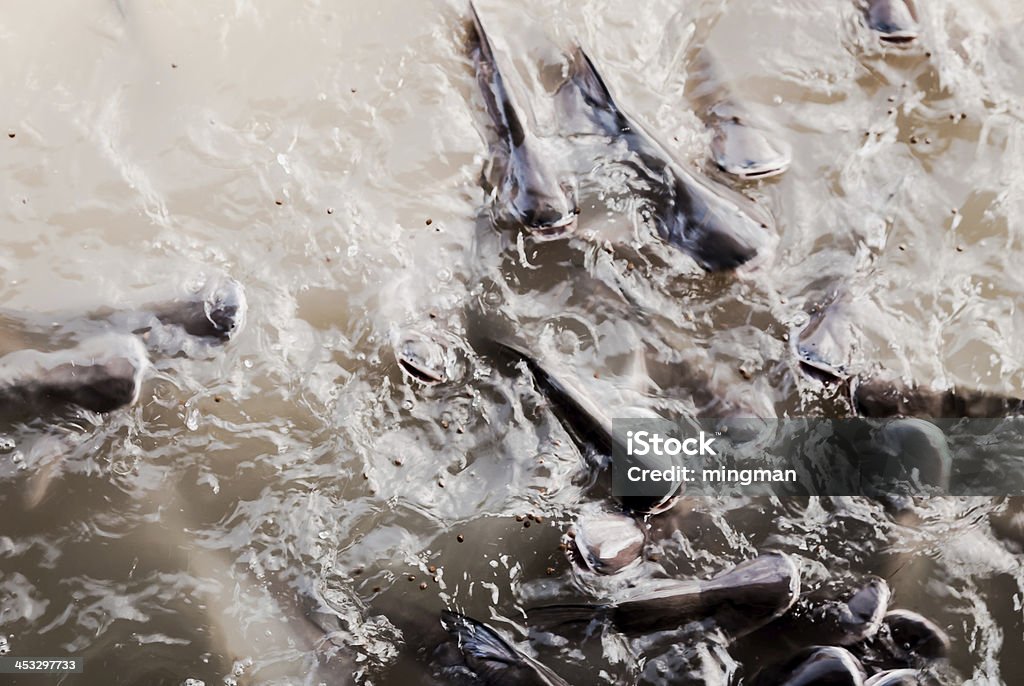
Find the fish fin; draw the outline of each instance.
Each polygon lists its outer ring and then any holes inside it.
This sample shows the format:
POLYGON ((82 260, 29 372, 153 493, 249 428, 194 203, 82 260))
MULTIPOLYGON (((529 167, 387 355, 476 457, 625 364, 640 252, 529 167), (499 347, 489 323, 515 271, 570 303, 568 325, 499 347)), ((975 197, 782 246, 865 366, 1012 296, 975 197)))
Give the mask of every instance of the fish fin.
POLYGON ((509 664, 517 663, 522 661, 522 655, 502 638, 492 629, 484 624, 466 616, 449 610, 443 610, 441 616, 441 622, 446 631, 457 639, 460 650, 465 654, 479 660, 509 664))
POLYGON ((619 111, 607 86, 588 55, 577 44, 570 56, 570 60, 572 71, 571 79, 590 106, 614 112, 619 111))
POLYGON ((520 117, 512 101, 499 69, 493 47, 480 19, 474 4, 469 2, 472 19, 472 23, 475 40, 471 40, 471 50, 474 54, 477 78, 488 114, 500 138, 510 145, 521 145, 525 137, 525 131, 520 117))

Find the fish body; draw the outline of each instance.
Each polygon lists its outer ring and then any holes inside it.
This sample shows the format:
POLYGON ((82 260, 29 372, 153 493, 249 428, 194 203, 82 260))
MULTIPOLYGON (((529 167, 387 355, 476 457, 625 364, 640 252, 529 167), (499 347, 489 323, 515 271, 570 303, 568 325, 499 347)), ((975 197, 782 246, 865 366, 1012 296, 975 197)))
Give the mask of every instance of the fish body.
POLYGON ((655 209, 654 218, 659 235, 669 244, 690 255, 707 271, 718 271, 734 269, 772 250, 774 241, 772 217, 743 195, 690 171, 659 143, 621 110, 591 60, 579 47, 572 55, 572 74, 568 82, 587 106, 591 118, 608 136, 623 139, 639 161, 634 170, 646 183, 655 209))
POLYGON ((499 219, 524 227, 531 236, 541 240, 560 238, 576 229, 578 210, 574 185, 559 177, 551 163, 551 153, 525 123, 516 106, 499 68, 493 47, 475 8, 471 3, 473 34, 471 48, 477 79, 488 115, 498 140, 498 170, 500 179, 495 188, 499 219))
POLYGON ((654 579, 626 596, 601 605, 557 605, 538 608, 531 613, 540 621, 557 624, 586 623, 594 620, 607 621, 618 630, 629 635, 642 635, 654 632, 676 630, 692 622, 702 622, 733 637, 742 636, 781 616, 796 602, 800 591, 799 571, 790 557, 781 553, 766 553, 707 580, 654 579))

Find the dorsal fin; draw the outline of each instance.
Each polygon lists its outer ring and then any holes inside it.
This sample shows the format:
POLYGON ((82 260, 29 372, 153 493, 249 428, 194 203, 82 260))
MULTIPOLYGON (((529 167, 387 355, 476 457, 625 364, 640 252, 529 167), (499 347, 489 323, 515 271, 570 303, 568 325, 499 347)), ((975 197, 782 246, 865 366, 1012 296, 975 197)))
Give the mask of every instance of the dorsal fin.
POLYGON ((477 79, 484 99, 487 111, 498 131, 498 135, 506 140, 511 146, 520 146, 525 138, 525 132, 520 118, 515 108, 498 67, 494 51, 474 4, 470 1, 470 7, 476 39, 476 51, 475 58, 477 79))

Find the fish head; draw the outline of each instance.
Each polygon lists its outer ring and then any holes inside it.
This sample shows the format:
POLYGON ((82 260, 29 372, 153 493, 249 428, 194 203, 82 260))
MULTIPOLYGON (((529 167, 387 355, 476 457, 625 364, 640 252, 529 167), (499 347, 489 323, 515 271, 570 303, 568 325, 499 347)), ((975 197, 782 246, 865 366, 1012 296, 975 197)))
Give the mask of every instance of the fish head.
POLYGON ((813 377, 823 381, 841 381, 849 378, 855 350, 857 336, 853 323, 854 311, 849 293, 845 291, 834 291, 827 296, 824 302, 816 305, 810 310, 810 318, 800 331, 792 338, 795 355, 803 371, 813 377))
POLYGON ((421 384, 429 386, 441 384, 450 378, 450 356, 446 347, 435 337, 411 330, 399 333, 395 338, 394 347, 395 356, 403 375, 421 384))
POLYGON ((582 516, 578 519, 572 531, 572 549, 577 560, 592 572, 607 575, 615 574, 631 566, 639 560, 645 543, 645 534, 633 518, 622 514, 606 513, 596 513, 582 516))
POLYGON ((885 615, 883 622, 893 643, 901 649, 917 657, 927 659, 940 659, 948 656, 950 648, 950 638, 934 622, 915 612, 907 610, 893 610, 885 615))
POLYGON ((536 240, 554 240, 566 237, 575 231, 579 212, 575 184, 560 178, 544 163, 542 157, 525 148, 514 152, 507 175, 505 192, 507 209, 511 221, 525 229, 536 240))
POLYGON ((906 0, 869 0, 867 12, 868 25, 879 34, 881 40, 888 43, 901 44, 912 42, 919 36, 919 26, 912 7, 906 0))
POLYGON ((210 280, 204 288, 202 299, 205 318, 204 335, 221 340, 228 340, 238 333, 244 325, 247 308, 247 301, 244 289, 238 281, 227 276, 210 280))
POLYGON ((853 593, 846 602, 844 608, 839 617, 839 623, 845 633, 844 643, 853 643, 873 636, 881 626, 883 618, 888 608, 891 592, 889 586, 883 579, 875 578, 853 593))
POLYGON ((782 141, 773 139, 767 130, 737 115, 715 117, 712 127, 713 135, 711 145, 712 156, 716 164, 726 173, 744 180, 751 180, 774 177, 783 174, 789 167, 792 160, 791 148, 782 141))

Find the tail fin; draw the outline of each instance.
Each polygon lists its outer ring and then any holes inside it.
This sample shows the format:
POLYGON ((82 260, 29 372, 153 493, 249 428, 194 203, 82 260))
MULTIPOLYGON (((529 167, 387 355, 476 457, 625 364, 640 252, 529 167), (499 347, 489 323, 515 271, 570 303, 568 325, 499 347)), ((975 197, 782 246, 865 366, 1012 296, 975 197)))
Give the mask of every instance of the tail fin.
POLYGON ((457 639, 460 649, 466 654, 480 660, 507 663, 519 662, 522 658, 520 654, 494 631, 487 626, 467 616, 444 609, 441 615, 441 622, 446 631, 457 639))

